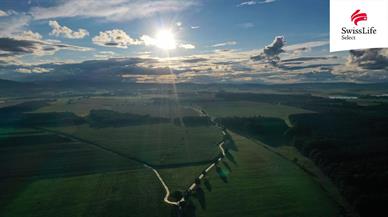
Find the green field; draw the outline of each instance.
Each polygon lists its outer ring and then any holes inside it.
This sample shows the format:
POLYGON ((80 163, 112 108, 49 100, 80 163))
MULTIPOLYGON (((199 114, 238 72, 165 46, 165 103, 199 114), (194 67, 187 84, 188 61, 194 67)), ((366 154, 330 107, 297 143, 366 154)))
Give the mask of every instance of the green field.
POLYGON ((92 97, 88 98, 82 97, 77 98, 65 98, 59 99, 53 102, 48 106, 39 109, 35 112, 72 112, 80 116, 87 116, 92 109, 100 109, 111 110, 124 113, 129 113, 145 115, 149 115, 157 117, 173 118, 183 116, 198 116, 197 112, 190 108, 182 107, 167 100, 163 101, 163 100, 155 102, 154 100, 148 98, 124 97, 92 97))
POLYGON ((263 116, 266 117, 276 117, 285 120, 288 125, 290 125, 289 121, 288 116, 292 114, 305 113, 311 113, 311 111, 305 110, 300 108, 277 104, 262 103, 258 102, 240 101, 225 102, 223 101, 217 101, 210 103, 201 103, 200 105, 210 116, 219 117, 234 117, 232 116, 241 117, 263 116))
POLYGON ((313 179, 293 163, 269 151, 263 147, 243 137, 233 134, 233 137, 238 147, 238 152, 232 152, 233 157, 233 161, 224 159, 230 169, 221 163, 222 170, 219 174, 213 170, 208 177, 209 184, 211 191, 203 183, 201 188, 203 189, 202 204, 193 196, 193 200, 198 212, 198 216, 205 217, 211 217, 242 216, 247 217, 254 216, 271 217, 276 216, 299 217, 316 217, 337 216, 339 212, 339 208, 313 179), (220 173, 225 174, 224 182, 221 178, 220 173))
MULTIPOLYGON (((86 124, 55 127, 21 128, 0 128, 0 193, 0 216, 12 217, 21 216, 47 217, 52 216, 99 216, 103 217, 138 216, 170 216, 173 209, 163 202, 165 191, 152 169, 144 167, 144 162, 157 168, 172 193, 185 190, 219 153, 218 143, 223 139, 222 131, 214 126, 201 125, 194 127, 184 126, 170 122, 151 124, 133 124, 117 127, 97 127, 86 124)), ((201 186, 204 194, 197 193, 192 198, 196 207, 196 217, 253 216, 272 217, 276 216, 305 217, 336 216, 339 212, 339 208, 323 189, 316 180, 291 161, 280 156, 260 145, 236 134, 232 134, 237 148, 219 164, 219 169, 214 168, 208 175, 207 182, 203 182, 201 186)), ((92 109, 107 109, 125 113, 146 114, 157 117, 175 118, 188 115, 197 116, 199 112, 189 107, 183 107, 172 102, 150 98, 122 97, 76 97, 60 99, 34 112, 72 112, 86 117, 92 109)), ((260 116, 281 118, 287 122, 290 114, 311 112, 299 108, 276 104, 249 102, 218 102, 212 103, 204 103, 199 106, 213 117, 245 117, 260 116)))
POLYGON ((162 202, 164 194, 164 190, 152 171, 145 168, 119 172, 109 173, 101 173, 90 175, 60 178, 42 179, 32 181, 24 187, 2 211, 0 210, 0 216, 13 217, 25 217, 29 216, 50 217, 54 216, 63 217, 77 216, 92 217, 102 217, 147 216, 160 217, 169 216, 170 212, 170 208, 162 202))
POLYGON ((189 163, 210 160, 216 156, 218 152, 217 144, 221 141, 222 137, 220 129, 213 127, 182 127, 167 123, 169 124, 156 124, 135 126, 115 128, 92 128, 85 125, 68 127, 52 128, 57 131, 63 132, 104 146, 131 157, 135 157, 154 165, 163 165, 189 163))

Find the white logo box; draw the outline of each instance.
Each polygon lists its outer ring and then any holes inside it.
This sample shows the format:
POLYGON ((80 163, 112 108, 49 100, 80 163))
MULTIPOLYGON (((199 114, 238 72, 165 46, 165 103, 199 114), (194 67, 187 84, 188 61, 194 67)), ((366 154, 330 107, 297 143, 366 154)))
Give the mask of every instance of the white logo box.
POLYGON ((358 49, 377 48, 388 48, 388 0, 330 0, 330 52, 358 49), (351 15, 357 10, 361 11, 358 13, 367 13, 367 21, 359 21, 357 26, 351 19, 351 15), (356 34, 349 33, 352 29, 356 30, 356 34), (345 28, 347 33, 343 34, 343 29, 345 28), (365 34, 358 33, 363 30, 365 34))

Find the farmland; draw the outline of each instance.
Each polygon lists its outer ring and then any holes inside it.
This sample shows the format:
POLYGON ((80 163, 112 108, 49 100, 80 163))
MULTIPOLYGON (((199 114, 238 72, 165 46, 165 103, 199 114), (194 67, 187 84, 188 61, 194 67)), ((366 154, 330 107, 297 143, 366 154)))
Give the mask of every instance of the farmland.
MULTIPOLYGON (((179 100, 169 93, 165 95, 151 91, 130 95, 76 96, 24 99, 0 108, 0 191, 0 216, 30 216, 43 217, 55 215, 64 216, 176 216, 181 213, 185 216, 211 217, 222 216, 322 216, 338 216, 341 212, 352 217, 353 209, 351 188, 344 188, 337 184, 352 179, 340 169, 333 170, 338 154, 342 156, 342 166, 355 165, 354 170, 369 177, 374 175, 362 169, 362 162, 353 163, 354 154, 358 156, 375 155, 374 163, 384 162, 384 127, 376 128, 384 125, 384 104, 359 105, 353 101, 305 95, 286 95, 254 92, 194 92, 186 89, 180 93, 179 100), (222 127, 231 133, 232 139, 223 146, 228 152, 225 158, 209 171, 192 192, 186 191, 203 171, 220 156, 219 142, 226 138, 222 133, 222 127), (354 143, 354 139, 367 138, 373 135, 377 138, 372 145, 380 153, 375 153, 362 144, 354 143), (164 201, 167 190, 170 196, 166 199, 175 202, 183 195, 187 201, 180 210, 164 201)), ((374 190, 365 190, 366 197, 374 190)), ((374 167, 378 172, 385 167, 374 167)), ((364 199, 363 204, 369 205, 364 199)))

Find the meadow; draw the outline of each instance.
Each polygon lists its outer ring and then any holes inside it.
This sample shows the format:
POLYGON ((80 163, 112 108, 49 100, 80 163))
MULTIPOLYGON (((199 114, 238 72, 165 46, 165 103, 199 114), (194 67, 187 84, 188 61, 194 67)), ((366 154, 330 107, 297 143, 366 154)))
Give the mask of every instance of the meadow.
POLYGON ((102 109, 115 111, 124 113, 128 113, 168 118, 175 118, 181 116, 198 116, 197 112, 190 108, 180 106, 179 104, 175 103, 164 97, 156 98, 152 98, 156 95, 148 95, 141 97, 85 97, 59 98, 49 105, 36 110, 36 112, 71 112, 80 116, 87 116, 92 109, 102 109))
POLYGON ((142 168, 116 172, 97 173, 90 175, 41 179, 29 181, 12 199, 0 212, 1 216, 13 217, 28 216, 50 217, 54 216, 63 217, 75 216, 96 217, 101 217, 112 216, 116 217, 133 216, 152 216, 159 217, 170 216, 170 208, 163 203, 164 190, 152 171, 144 167, 142 168))
POLYGON ((292 114, 307 113, 311 113, 311 111, 291 106, 284 105, 280 104, 274 104, 261 102, 239 101, 215 101, 213 102, 205 103, 201 103, 200 106, 207 112, 212 116, 217 117, 248 117, 257 116, 270 117, 274 117, 282 119, 290 126, 290 123, 288 117, 292 114))
POLYGON ((214 158, 218 152, 217 144, 222 140, 222 135, 220 129, 212 126, 198 127, 184 127, 169 123, 164 123, 160 124, 152 124, 122 127, 93 128, 86 125, 75 126, 55 128, 51 129, 93 142, 109 148, 128 156, 136 158, 156 166, 172 166, 182 164, 189 165, 198 162, 208 161, 214 158))
POLYGON ((203 195, 193 196, 192 200, 200 217, 211 217, 242 216, 247 217, 259 216, 268 217, 272 216, 305 217, 336 216, 339 214, 340 210, 338 206, 317 183, 312 178, 296 165, 274 153, 242 136, 235 134, 231 134, 238 148, 238 151, 231 151, 231 156, 224 159, 224 162, 219 164, 219 170, 208 173, 207 184, 203 183, 201 187, 203 195))

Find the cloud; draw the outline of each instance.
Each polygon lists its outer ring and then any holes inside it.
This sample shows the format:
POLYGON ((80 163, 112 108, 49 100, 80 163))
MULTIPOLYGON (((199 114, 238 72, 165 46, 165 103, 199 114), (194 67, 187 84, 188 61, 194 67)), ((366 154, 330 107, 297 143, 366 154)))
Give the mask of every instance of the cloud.
POLYGON ((31 21, 31 17, 27 15, 23 14, 11 14, 3 18, 2 16, 0 19, 0 37, 12 36, 12 35, 25 31, 25 27, 28 26, 29 22, 31 21))
POLYGON ((14 71, 21 73, 47 73, 51 71, 53 69, 38 67, 34 67, 30 68, 18 68, 14 71))
POLYGON ((335 59, 338 57, 334 56, 330 56, 328 57, 303 57, 293 58, 281 60, 281 62, 286 63, 302 62, 316 60, 327 60, 332 58, 335 59))
POLYGON ((237 5, 237 7, 247 6, 251 6, 259 4, 265 4, 274 2, 277 0, 270 0, 256 1, 252 1, 254 0, 250 1, 243 2, 237 5))
MULTIPOLYGON (((114 30, 109 30, 104 32, 100 32, 99 35, 96 36, 92 38, 93 43, 102 46, 111 47, 124 48, 128 48, 128 46, 134 45, 157 46, 157 40, 154 38, 148 35, 143 35, 139 38, 138 39, 130 37, 125 31, 118 29, 112 29, 114 30)), ((177 41, 176 47, 184 49, 195 49, 195 45, 188 43, 178 43, 177 41)))
POLYGON ((217 47, 232 46, 237 44, 237 42, 235 41, 225 41, 227 42, 218 43, 211 46, 213 47, 217 47))
POLYGON ((58 37, 61 36, 65 38, 74 39, 79 39, 84 38, 84 37, 89 35, 89 33, 87 30, 79 28, 78 31, 74 31, 71 29, 65 26, 61 26, 58 22, 54 20, 50 20, 49 23, 49 25, 52 29, 52 31, 48 34, 53 35, 58 37))
POLYGON ((0 10, 0 17, 8 16, 8 13, 2 10, 0 10))
POLYGON ((111 58, 116 54, 112 51, 101 51, 99 52, 93 56, 99 59, 106 59, 111 58))
POLYGON ((283 47, 285 46, 285 41, 284 36, 276 36, 272 43, 264 47, 263 51, 259 55, 253 56, 252 55, 251 60, 257 61, 264 60, 271 63, 276 64, 279 60, 279 54, 284 53, 283 47))
POLYGON ((195 45, 191 44, 187 44, 189 43, 185 44, 178 44, 178 47, 185 49, 195 49, 195 45))
POLYGON ((88 48, 82 47, 61 43, 57 41, 46 40, 42 40, 42 36, 38 33, 34 33, 30 31, 28 31, 13 37, 4 37, 0 38, 0 52, 9 56, 17 56, 29 54, 42 56, 43 55, 50 55, 60 50, 86 51, 91 50, 88 48))
POLYGON ((382 69, 388 69, 388 49, 376 48, 372 49, 358 50, 352 50, 350 51, 350 55, 348 59, 348 63, 349 65, 353 65, 362 69, 369 69, 373 70, 382 69))
POLYGON ((201 27, 199 26, 191 26, 191 29, 199 29, 201 27))
POLYGON ((35 7, 31 8, 30 12, 34 18, 38 20, 68 17, 93 17, 111 21, 118 21, 122 22, 146 17, 158 14, 170 12, 176 12, 184 10, 197 4, 197 2, 193 0, 187 0, 183 1, 179 0, 155 0, 151 1, 137 0, 115 0, 111 1, 99 0, 69 0, 67 1, 57 1, 57 4, 46 7, 35 7))
POLYGON ((329 44, 329 41, 312 41, 310 42, 306 42, 292 45, 288 45, 284 47, 284 49, 286 52, 295 56, 299 55, 302 53, 311 51, 314 48, 325 46, 329 44))
POLYGON ((198 58, 194 57, 194 58, 183 59, 182 62, 187 63, 194 63, 205 62, 209 59, 205 58, 198 58))
POLYGON ((139 40, 131 38, 125 31, 118 29, 112 29, 114 30, 110 30, 102 32, 101 32, 96 36, 92 38, 93 43, 102 46, 113 47, 122 48, 126 48, 131 45, 138 45, 143 44, 143 42, 139 40))

